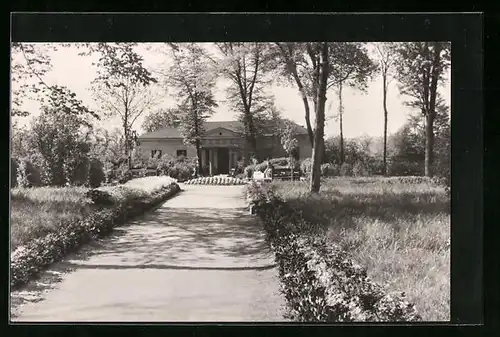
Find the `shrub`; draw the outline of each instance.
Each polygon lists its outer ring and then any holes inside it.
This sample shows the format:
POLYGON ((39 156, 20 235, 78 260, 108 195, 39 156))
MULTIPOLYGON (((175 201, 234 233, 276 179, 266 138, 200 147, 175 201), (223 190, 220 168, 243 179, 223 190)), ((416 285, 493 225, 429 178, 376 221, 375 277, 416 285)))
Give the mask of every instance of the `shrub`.
POLYGON ((279 158, 276 158, 270 159, 270 163, 274 166, 289 166, 289 158, 283 157, 279 158))
POLYGON ((33 239, 22 246, 17 247, 11 254, 11 275, 10 281, 11 287, 15 288, 27 282, 45 267, 61 259, 68 253, 73 251, 81 245, 97 237, 101 237, 107 234, 115 227, 122 224, 129 218, 140 214, 178 192, 180 187, 168 179, 154 179, 159 177, 138 179, 128 183, 127 187, 120 186, 107 189, 111 193, 101 190, 93 190, 88 196, 97 200, 108 200, 103 203, 113 208, 102 208, 80 219, 68 221, 62 221, 55 230, 33 239), (145 184, 146 188, 142 188, 145 184))
POLYGON ((130 170, 127 163, 121 163, 115 173, 119 183, 121 184, 125 183, 133 178, 132 172, 130 170))
POLYGON ((268 161, 265 161, 261 163, 256 165, 254 171, 254 172, 258 171, 263 172, 267 169, 268 165, 268 161))
POLYGON ((90 170, 90 162, 89 158, 85 157, 81 157, 78 161, 74 166, 74 167, 70 169, 67 175, 67 184, 74 186, 80 186, 85 185, 88 181, 90 170))
POLYGON ((336 164, 326 163, 321 165, 321 175, 325 177, 337 176, 340 175, 340 166, 336 164))
POLYGON ((155 168, 156 168, 158 176, 159 175, 168 175, 169 173, 169 169, 173 166, 175 162, 173 157, 166 155, 167 156, 163 156, 157 160, 156 161, 154 166, 152 162, 148 162, 148 167, 155 168))
POLYGON ((11 158, 10 163, 11 161, 10 176, 10 181, 11 187, 13 187, 17 186, 17 178, 18 164, 16 159, 15 158, 11 158))
POLYGON ((312 163, 311 158, 305 158, 307 159, 303 160, 300 166, 300 168, 304 175, 307 175, 311 173, 312 163))
POLYGON ((368 170, 365 164, 364 163, 360 161, 356 161, 352 168, 352 175, 356 177, 361 177, 368 176, 370 175, 368 170))
POLYGON ((237 160, 235 174, 238 175, 240 175, 244 173, 245 168, 243 160, 239 160, 238 162, 237 160))
POLYGON ((353 174, 353 169, 352 165, 346 162, 344 162, 340 167, 340 175, 343 176, 352 176, 353 174))
POLYGON ((113 200, 111 196, 107 191, 103 191, 98 189, 94 189, 90 190, 85 194, 87 198, 88 198, 95 204, 101 206, 108 206, 113 204, 113 200))
POLYGON ((168 175, 171 177, 180 181, 184 181, 189 179, 190 178, 191 178, 194 167, 195 166, 186 161, 180 161, 176 163, 175 162, 174 166, 169 169, 169 171, 168 175))
POLYGON ((151 166, 150 162, 156 160, 153 158, 147 158, 139 149, 135 149, 132 151, 131 158, 131 164, 132 168, 136 168, 138 169, 146 167, 151 167, 151 166))
POLYGON ((102 163, 97 159, 92 159, 89 164, 88 179, 87 179, 89 187, 95 188, 100 186, 106 180, 106 176, 104 171, 104 167, 102 163))
POLYGON ((42 185, 41 177, 40 172, 38 168, 34 166, 28 158, 20 158, 17 171, 17 185, 21 187, 37 187, 42 185))
POLYGON ((276 197, 271 190, 262 190, 262 184, 248 184, 248 190, 255 201, 257 214, 262 218, 266 232, 266 236, 274 250, 278 264, 279 274, 283 286, 282 290, 286 299, 290 318, 297 321, 312 322, 391 321, 416 321, 421 319, 413 305, 407 302, 403 294, 387 294, 383 287, 373 282, 367 277, 366 270, 353 262, 340 247, 327 243, 323 237, 306 235, 314 231, 314 226, 303 219, 301 214, 276 197))
POLYGON ((114 169, 114 164, 110 161, 105 160, 103 164, 103 169, 105 180, 106 183, 108 184, 112 182, 116 179, 116 172, 114 169))
POLYGON ((253 174, 256 170, 256 164, 252 164, 245 167, 244 172, 245 177, 250 178, 254 177, 253 176, 253 174))

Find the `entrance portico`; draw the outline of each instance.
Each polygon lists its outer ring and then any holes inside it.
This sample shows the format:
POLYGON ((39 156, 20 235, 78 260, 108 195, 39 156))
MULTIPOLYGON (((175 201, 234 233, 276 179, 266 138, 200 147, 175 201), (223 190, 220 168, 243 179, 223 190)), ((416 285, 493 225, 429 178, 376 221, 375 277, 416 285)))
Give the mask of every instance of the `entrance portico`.
POLYGON ((201 161, 204 172, 210 175, 223 174, 228 174, 232 168, 236 167, 236 164, 239 156, 241 156, 240 151, 236 146, 229 147, 225 146, 219 146, 217 147, 202 147, 202 155, 201 161))
POLYGON ((243 139, 241 135, 224 128, 217 128, 207 133, 201 142, 202 151, 201 156, 201 162, 204 173, 209 175, 228 174, 232 168, 236 167, 238 157, 243 156, 243 139))

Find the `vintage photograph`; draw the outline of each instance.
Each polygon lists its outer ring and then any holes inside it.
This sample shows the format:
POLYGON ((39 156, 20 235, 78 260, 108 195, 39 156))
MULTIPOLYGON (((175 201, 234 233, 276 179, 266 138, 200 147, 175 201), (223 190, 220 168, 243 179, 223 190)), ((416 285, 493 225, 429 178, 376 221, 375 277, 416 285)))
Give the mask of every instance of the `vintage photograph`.
POLYGON ((329 42, 187 42, 11 43, 10 274, 10 313, 12 322, 419 322, 450 321, 451 42, 329 42))

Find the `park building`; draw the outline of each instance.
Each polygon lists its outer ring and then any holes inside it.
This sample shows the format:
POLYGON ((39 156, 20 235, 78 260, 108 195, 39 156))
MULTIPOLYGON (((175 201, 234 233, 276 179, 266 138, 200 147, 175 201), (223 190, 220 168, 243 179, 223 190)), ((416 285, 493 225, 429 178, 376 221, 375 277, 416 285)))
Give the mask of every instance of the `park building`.
MULTIPOLYGON (((205 132, 201 142, 201 160, 203 171, 210 175, 227 174, 236 166, 238 161, 243 160, 246 165, 250 161, 251 147, 243 135, 243 124, 238 121, 209 121, 204 124, 205 132)), ((142 155, 150 157, 166 155, 196 157, 196 150, 194 146, 184 144, 180 130, 176 128, 165 128, 153 132, 142 134, 139 138, 139 148, 142 155)), ((277 125, 270 124, 264 127, 264 132, 257 139, 258 158, 272 158, 287 157, 286 153, 281 143, 277 130, 277 125)), ((304 127, 294 124, 296 127, 294 131, 298 142, 298 151, 296 155, 300 161, 311 157, 312 148, 308 138, 307 131, 304 127)))

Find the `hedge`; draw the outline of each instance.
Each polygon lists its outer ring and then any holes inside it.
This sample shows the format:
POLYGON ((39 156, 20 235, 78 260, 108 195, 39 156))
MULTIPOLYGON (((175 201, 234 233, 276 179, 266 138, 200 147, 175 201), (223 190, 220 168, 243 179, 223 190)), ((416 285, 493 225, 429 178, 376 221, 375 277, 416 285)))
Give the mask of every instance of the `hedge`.
POLYGON ((41 238, 35 239, 23 246, 17 248, 11 255, 11 267, 10 286, 15 289, 26 283, 49 265, 60 260, 66 255, 94 238, 102 237, 110 233, 114 227, 118 226, 133 217, 141 214, 169 198, 179 192, 180 188, 175 182, 168 186, 156 191, 144 198, 132 198, 108 207, 104 207, 92 214, 85 220, 61 224, 61 231, 57 233, 51 233, 41 238))
POLYGON ((242 179, 238 178, 230 177, 221 177, 215 176, 213 177, 201 177, 189 180, 185 182, 185 184, 192 185, 242 185, 246 184, 246 181, 242 179))
POLYGON ((414 306, 407 301, 403 293, 388 293, 384 287, 370 280, 364 268, 354 263, 340 247, 327 243, 324 236, 314 235, 314 225, 306 222, 300 213, 293 209, 264 185, 250 184, 247 193, 253 204, 257 215, 262 219, 268 240, 274 252, 278 265, 282 291, 287 303, 289 318, 295 321, 306 322, 341 322, 378 321, 382 322, 409 321, 419 321, 421 318, 414 306))

